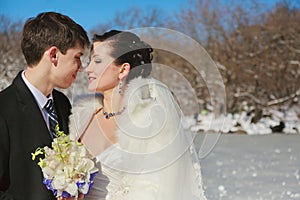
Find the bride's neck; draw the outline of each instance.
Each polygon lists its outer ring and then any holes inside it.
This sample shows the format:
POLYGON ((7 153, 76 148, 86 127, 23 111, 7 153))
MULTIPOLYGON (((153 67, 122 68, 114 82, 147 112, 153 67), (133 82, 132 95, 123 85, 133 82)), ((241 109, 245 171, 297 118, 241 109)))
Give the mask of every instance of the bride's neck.
POLYGON ((103 93, 104 98, 103 101, 103 109, 104 111, 109 113, 112 112, 117 112, 121 109, 122 97, 120 94, 117 94, 112 91, 107 91, 103 93))

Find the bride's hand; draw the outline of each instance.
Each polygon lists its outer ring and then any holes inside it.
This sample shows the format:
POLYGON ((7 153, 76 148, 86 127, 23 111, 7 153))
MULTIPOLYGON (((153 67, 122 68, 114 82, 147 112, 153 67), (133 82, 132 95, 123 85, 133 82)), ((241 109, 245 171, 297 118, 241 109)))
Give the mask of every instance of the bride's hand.
MULTIPOLYGON (((75 200, 75 198, 74 197, 66 198, 62 197, 58 197, 57 200, 75 200)), ((78 200, 80 200, 84 198, 84 195, 82 194, 80 194, 77 199, 78 200)))

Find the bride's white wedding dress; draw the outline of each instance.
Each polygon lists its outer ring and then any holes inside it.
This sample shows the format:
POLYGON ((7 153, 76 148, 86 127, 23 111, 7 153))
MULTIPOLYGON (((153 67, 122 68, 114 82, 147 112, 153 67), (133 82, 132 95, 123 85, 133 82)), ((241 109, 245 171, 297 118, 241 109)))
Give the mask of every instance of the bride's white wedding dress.
MULTIPOLYGON (((125 113, 117 117, 117 125, 118 129, 116 133, 118 139, 117 143, 106 149, 96 157, 97 165, 103 170, 95 178, 94 184, 90 192, 85 199, 96 200, 104 199, 111 200, 206 200, 202 186, 201 173, 199 161, 193 143, 193 138, 191 133, 183 129, 182 124, 182 115, 178 106, 171 93, 165 85, 154 79, 147 79, 137 78, 129 82, 124 94, 123 102, 126 107, 125 113)), ((79 138, 91 118, 95 109, 102 106, 101 99, 99 100, 94 98, 90 99, 83 98, 78 105, 73 106, 73 111, 70 120, 70 134, 74 139, 79 138)))

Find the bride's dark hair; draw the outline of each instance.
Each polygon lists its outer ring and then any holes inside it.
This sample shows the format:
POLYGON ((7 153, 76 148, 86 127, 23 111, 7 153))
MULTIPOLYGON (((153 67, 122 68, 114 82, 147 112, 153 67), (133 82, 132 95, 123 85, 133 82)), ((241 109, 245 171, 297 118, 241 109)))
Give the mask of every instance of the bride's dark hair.
POLYGON ((150 45, 143 41, 141 41, 139 37, 133 33, 124 31, 112 30, 107 32, 102 35, 95 34, 93 38, 93 42, 109 42, 109 44, 112 48, 110 55, 115 59, 114 62, 117 65, 121 65, 124 63, 130 63, 131 69, 128 75, 127 80, 128 81, 136 77, 142 76, 144 78, 149 76, 151 72, 152 68, 151 62, 153 49, 150 45))

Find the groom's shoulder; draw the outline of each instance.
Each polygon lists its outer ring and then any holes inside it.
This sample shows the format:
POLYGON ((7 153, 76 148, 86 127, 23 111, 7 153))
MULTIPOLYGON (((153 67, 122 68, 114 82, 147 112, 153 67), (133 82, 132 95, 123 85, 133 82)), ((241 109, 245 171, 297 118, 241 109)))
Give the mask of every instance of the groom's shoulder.
POLYGON ((53 89, 52 94, 55 96, 63 98, 67 98, 67 97, 63 92, 56 89, 53 89))
POLYGON ((15 89, 14 89, 13 85, 11 85, 7 87, 1 91, 0 92, 0 105, 6 106, 5 105, 4 103, 9 103, 10 101, 10 103, 14 102, 11 100, 16 99, 15 93, 15 89))
POLYGON ((52 94, 56 101, 57 100, 61 102, 65 102, 70 103, 70 102, 67 96, 62 92, 55 89, 54 89, 52 93, 52 94))

